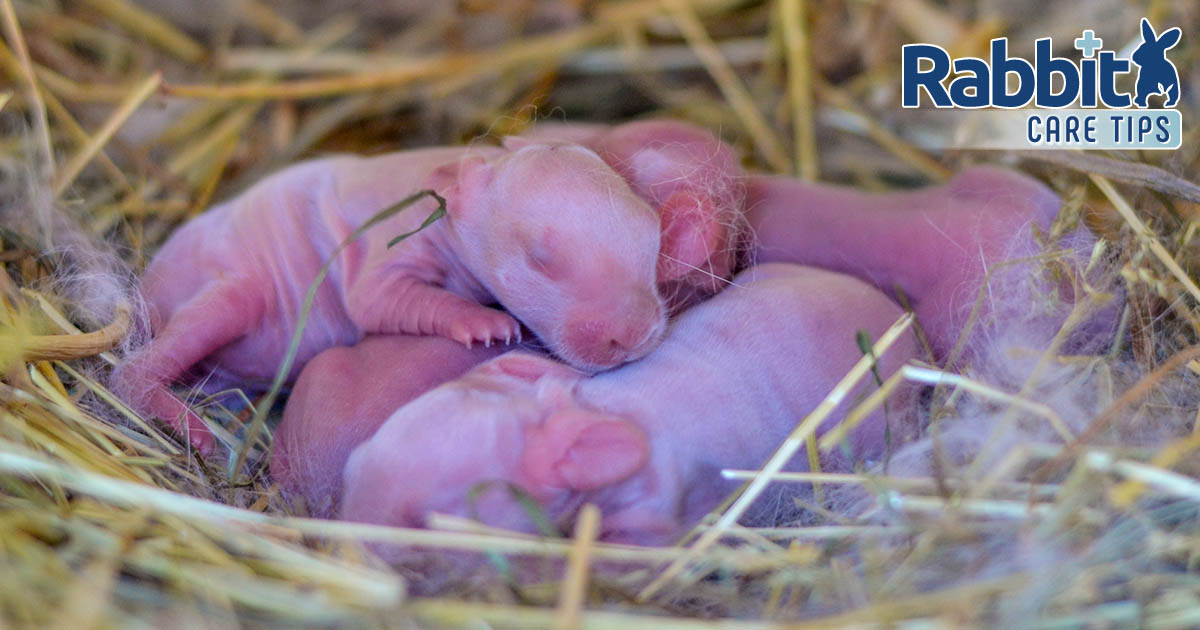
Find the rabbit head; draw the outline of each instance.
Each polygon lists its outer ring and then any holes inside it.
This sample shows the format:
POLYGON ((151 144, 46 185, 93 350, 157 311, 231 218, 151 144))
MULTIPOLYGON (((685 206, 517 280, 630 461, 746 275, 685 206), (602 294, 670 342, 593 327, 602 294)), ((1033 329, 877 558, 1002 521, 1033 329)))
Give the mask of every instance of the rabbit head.
POLYGON ((1176 45, 1179 41, 1181 36, 1181 28, 1175 27, 1165 31, 1158 37, 1147 19, 1143 18, 1141 22, 1141 30, 1143 42, 1133 53, 1132 60, 1140 66, 1151 65, 1157 63, 1166 63, 1165 52, 1176 45))

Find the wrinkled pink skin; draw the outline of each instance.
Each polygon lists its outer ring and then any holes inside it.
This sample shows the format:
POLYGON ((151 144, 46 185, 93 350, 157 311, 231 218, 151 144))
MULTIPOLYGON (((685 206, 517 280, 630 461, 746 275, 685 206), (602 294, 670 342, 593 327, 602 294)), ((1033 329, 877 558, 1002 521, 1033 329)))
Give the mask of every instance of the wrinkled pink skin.
MULTIPOLYGON (((800 419, 811 411, 860 357, 855 331, 865 329, 876 339, 901 313, 900 309, 877 290, 849 276, 791 265, 764 265, 738 275, 735 285, 677 318, 663 344, 642 360, 591 377, 547 358, 514 350, 428 392, 395 412, 372 437, 353 452, 345 468, 342 518, 375 523, 420 527, 431 512, 471 515, 468 492, 483 481, 500 480, 514 484, 536 498, 555 521, 568 520, 583 502, 596 502, 603 514, 603 539, 650 544, 668 541, 715 506, 737 484, 721 480, 719 469, 759 467, 800 419)), ((494 489, 480 496, 476 512, 489 525, 531 530, 531 522, 506 491, 494 489)), ((856 460, 880 456, 884 446, 884 417, 877 412, 852 432, 849 445, 856 460)), ((916 353, 916 341, 904 335, 882 359, 879 373, 885 378, 916 353)), ((893 435, 901 435, 911 426, 901 404, 893 405, 893 435)), ((823 460, 825 470, 845 470, 853 464, 836 450, 823 460)), ((865 383, 846 400, 821 431, 837 421, 855 398, 874 387, 865 383)), ((803 455, 792 466, 807 468, 803 455)))
POLYGON ((678 312, 723 288, 731 275, 744 230, 744 174, 732 148, 704 128, 672 120, 648 120, 617 125, 542 123, 527 130, 521 137, 542 141, 555 140, 578 143, 593 149, 628 182, 634 191, 658 210, 662 218, 662 251, 658 271, 660 288, 670 299, 673 312, 678 312))
POLYGON ((472 349, 440 336, 379 335, 367 337, 353 347, 337 347, 323 351, 310 361, 297 379, 284 411, 283 419, 275 433, 270 465, 272 477, 286 493, 305 497, 310 516, 334 516, 340 498, 341 472, 352 449, 371 436, 394 411, 433 387, 460 376, 472 367, 505 351, 505 347, 475 345, 472 349))
POLYGON ((436 188, 448 199, 447 217, 389 250, 387 240, 417 228, 436 206, 428 199, 379 224, 338 255, 313 304, 291 377, 321 349, 354 343, 366 333, 438 335, 466 344, 508 342, 521 338, 518 318, 566 362, 589 369, 610 367, 642 356, 656 345, 665 327, 665 309, 654 284, 660 243, 658 215, 594 152, 576 145, 536 144, 518 140, 507 148, 439 148, 396 153, 373 158, 337 157, 300 164, 267 178, 242 195, 182 226, 160 250, 143 277, 143 289, 152 311, 153 342, 124 363, 114 376, 115 388, 143 412, 173 423, 204 453, 214 445, 203 423, 165 388, 191 370, 211 370, 215 377, 249 387, 270 381, 284 356, 304 295, 322 263, 355 228, 386 207, 423 188, 436 188), (483 305, 499 302, 513 315, 483 305))
MULTIPOLYGON (((994 269, 992 281, 1005 284, 989 287, 964 349, 968 351, 999 324, 1028 318, 1035 302, 1026 285, 1011 282, 1038 273, 1036 264, 1000 265, 1005 262, 1042 253, 1034 239, 1033 224, 1045 230, 1059 210, 1060 201, 1048 188, 1030 177, 999 168, 977 167, 962 171, 946 184, 911 191, 875 194, 837 186, 804 183, 787 177, 750 176, 747 186, 747 213, 756 241, 749 257, 756 262, 790 262, 839 271, 868 281, 891 297, 898 286, 908 298, 938 360, 947 359, 966 325, 990 269, 994 269)), ((1075 262, 1086 261, 1093 239, 1080 232, 1067 239, 1076 256, 1075 262)), ((1069 283, 1060 289, 1070 302, 1069 283)), ((1064 312, 1055 319, 1061 325, 1064 312)))
MULTIPOLYGON (((741 224, 741 172, 730 148, 702 128, 671 121, 648 121, 615 126, 576 124, 541 124, 522 136, 526 141, 582 143, 594 149, 626 179, 638 195, 666 214, 662 218, 663 241, 658 270, 660 293, 673 297, 672 310, 681 309, 724 286, 734 259, 733 235, 741 224)), ((287 492, 304 496, 313 515, 328 515, 339 499, 342 468, 351 448, 367 438, 391 412, 432 387, 496 353, 482 349, 471 351, 436 339, 392 336, 368 338, 353 348, 332 348, 313 359, 298 378, 276 434, 271 474, 287 492)), ((520 140, 507 139, 508 146, 520 145, 520 140)))

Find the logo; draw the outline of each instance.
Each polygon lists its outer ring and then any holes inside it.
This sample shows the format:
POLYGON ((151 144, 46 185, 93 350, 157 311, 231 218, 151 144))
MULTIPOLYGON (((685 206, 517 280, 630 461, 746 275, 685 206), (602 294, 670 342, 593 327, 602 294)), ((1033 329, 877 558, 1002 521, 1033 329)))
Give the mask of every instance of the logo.
POLYGON ((930 44, 908 44, 902 48, 902 107, 920 108, 923 94, 938 109, 980 110, 955 140, 961 148, 988 148, 1175 149, 1182 141, 1182 118, 1175 108, 1181 92, 1177 69, 1166 54, 1179 43, 1183 32, 1176 26, 1158 34, 1146 18, 1140 21, 1141 42, 1128 58, 1118 57, 1118 53, 1104 48, 1104 41, 1088 28, 1073 42, 1080 55, 1079 61, 1055 56, 1052 37, 1035 40, 1033 60, 1009 56, 1009 38, 997 38, 990 41, 989 58, 967 57, 953 59, 944 48, 930 44), (1132 93, 1120 87, 1129 84, 1136 67, 1132 93), (1151 109, 1152 97, 1162 105, 1151 109))
POLYGON ((1148 107, 1148 96, 1162 93, 1166 98, 1165 107, 1175 107, 1179 96, 1179 81, 1177 69, 1172 62, 1166 59, 1166 51, 1177 46, 1181 37, 1181 29, 1177 27, 1168 30, 1158 37, 1147 19, 1143 19, 1141 23, 1142 43, 1131 55, 1132 62, 1140 68, 1136 84, 1136 96, 1134 100, 1138 107, 1148 107))

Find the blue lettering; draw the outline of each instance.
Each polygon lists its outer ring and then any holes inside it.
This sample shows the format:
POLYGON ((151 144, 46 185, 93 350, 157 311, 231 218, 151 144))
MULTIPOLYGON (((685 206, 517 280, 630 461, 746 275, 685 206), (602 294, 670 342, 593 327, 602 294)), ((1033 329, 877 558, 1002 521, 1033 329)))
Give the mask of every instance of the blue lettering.
POLYGON ((1171 135, 1168 128, 1169 122, 1168 118, 1165 116, 1158 116, 1155 120, 1157 126, 1160 131, 1155 137, 1156 141, 1162 144, 1166 144, 1170 139, 1171 135))
MULTIPOLYGON (((1054 56, 1053 41, 1049 37, 1036 40, 1034 60, 1008 56, 1008 38, 991 39, 989 60, 972 57, 953 59, 943 47, 927 44, 910 44, 903 46, 902 65, 902 104, 907 109, 921 106, 922 89, 937 108, 1021 108, 1032 104, 1038 107, 1057 109, 1075 106, 1089 109, 1099 107, 1125 109, 1132 105, 1132 95, 1117 89, 1118 76, 1131 72, 1132 64, 1128 59, 1118 59, 1113 51, 1101 51, 1091 57, 1098 44, 1087 49, 1088 56, 1077 61, 1054 56)), ((1098 118, 1081 116, 1077 118, 1037 117, 1027 119, 1027 134, 1032 142, 1063 142, 1067 143, 1094 142, 1098 118)), ((1117 142, 1133 143, 1137 133, 1140 141, 1155 130, 1171 139, 1170 119, 1159 121, 1147 119, 1149 127, 1127 118, 1123 124, 1118 118, 1111 118, 1117 142)))
POLYGON ((903 46, 902 59, 902 105, 906 108, 919 107, 920 89, 924 88, 937 107, 942 108, 952 107, 952 102, 941 82, 948 76, 951 66, 949 54, 940 47, 926 44, 911 44, 903 46), (922 59, 932 62, 932 68, 924 73, 920 69, 922 59))
POLYGON ((1065 133, 1064 141, 1067 143, 1080 143, 1079 131, 1080 121, 1078 117, 1074 116, 1070 116, 1066 118, 1065 133))
POLYGON ((1081 63, 1080 76, 1081 74, 1080 102, 1080 106, 1086 108, 1092 108, 1097 106, 1097 93, 1096 84, 1097 80, 1096 76, 1097 72, 1095 59, 1082 59, 1081 63))
POLYGON ((1036 84, 1036 105, 1040 107, 1057 108, 1067 107, 1075 101, 1079 93, 1080 84, 1079 71, 1074 63, 1064 58, 1053 57, 1051 48, 1052 42, 1051 38, 1037 39, 1035 45, 1036 84), (1062 75, 1064 83, 1063 90, 1057 94, 1053 92, 1053 78, 1055 74, 1062 75))
POLYGON ((1032 115, 1027 120, 1027 140, 1032 144, 1040 143, 1042 138, 1041 134, 1036 130, 1041 124, 1040 116, 1032 115))
POLYGON ((1145 142, 1145 137, 1152 129, 1153 121, 1147 116, 1142 116, 1138 118, 1138 132, 1137 141, 1140 145, 1145 142))
POLYGON ((1056 144, 1060 144, 1062 140, 1061 126, 1062 122, 1060 118, 1052 114, 1047 116, 1045 123, 1046 129, 1046 142, 1056 144))
POLYGON ((1027 104, 1035 96, 1035 74, 1034 69, 1028 61, 1018 58, 1007 58, 1007 38, 998 38, 991 41, 991 56, 993 104, 998 107, 1007 108, 1019 108, 1027 104), (1015 93, 1009 94, 1007 90, 1007 78, 1010 73, 1016 73, 1018 78, 1017 83, 1018 87, 1015 93))
POLYGON ((1100 56, 1100 75, 1099 79, 1100 99, 1106 106, 1114 108, 1125 108, 1130 106, 1131 100, 1129 94, 1117 92, 1115 88, 1116 74, 1129 73, 1129 61, 1124 59, 1115 59, 1115 54, 1110 51, 1101 51, 1100 56))
POLYGON ((981 108, 989 105, 989 68, 983 60, 976 58, 955 59, 953 66, 955 74, 966 73, 972 74, 957 77, 950 83, 949 90, 951 99, 956 106, 967 108, 981 108))

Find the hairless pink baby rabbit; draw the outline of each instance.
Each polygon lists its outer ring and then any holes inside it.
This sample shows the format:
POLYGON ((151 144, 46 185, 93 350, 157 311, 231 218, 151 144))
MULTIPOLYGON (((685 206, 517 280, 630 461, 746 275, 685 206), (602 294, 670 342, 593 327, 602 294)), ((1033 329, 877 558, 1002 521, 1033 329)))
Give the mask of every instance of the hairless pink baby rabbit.
MULTIPOLYGON (((806 262, 859 276, 891 294, 899 287, 911 300, 940 359, 945 357, 965 326, 990 269, 995 271, 970 339, 978 345, 981 329, 989 329, 1009 315, 1023 335, 1052 334, 1061 322, 1069 299, 1041 320, 1027 316, 1033 301, 1030 288, 1055 288, 1053 284, 1038 280, 1040 263, 1026 261, 1015 266, 1007 261, 1040 253, 1033 227, 1046 228, 1059 207, 1058 199, 1042 185, 1025 176, 995 168, 975 168, 956 176, 948 185, 888 194, 870 194, 834 186, 806 184, 784 178, 753 176, 749 179, 750 219, 759 231, 755 250, 749 253, 760 260, 786 260, 806 262), (1035 331, 1025 325, 1031 324, 1049 324, 1035 331)), ((340 427, 362 440, 384 420, 385 411, 421 393, 406 383, 433 385, 406 365, 389 365, 384 351, 343 349, 345 361, 374 366, 366 371, 391 371, 399 383, 388 387, 371 378, 357 383, 326 368, 307 382, 319 390, 321 382, 354 400, 384 400, 383 406, 359 402, 359 408, 371 407, 370 414, 329 413, 322 397, 303 396, 290 403, 280 435, 288 438, 291 459, 315 458, 321 464, 303 468, 309 476, 280 476, 295 489, 322 488, 308 496, 319 497, 335 493, 327 478, 336 475, 353 443, 338 439, 338 448, 328 451, 325 440, 296 440, 296 436, 331 434, 340 427), (316 424, 331 425, 319 429, 305 428, 316 424)), ((551 126, 550 135, 558 139, 587 141, 615 130, 597 125, 551 126)), ((1094 241, 1080 230, 1058 243, 1067 245, 1069 262, 1079 263, 1094 241)), ((617 160, 626 159, 640 149, 632 143, 617 160)), ((692 132, 698 147, 707 132, 692 132)), ((460 371, 467 368, 450 357, 446 360, 460 371)), ((653 147, 662 137, 644 134, 653 147)), ((404 341, 389 342, 402 348, 404 341)))
MULTIPOLYGON (((752 176, 747 182, 747 215, 756 239, 747 257, 756 262, 790 262, 840 271, 866 280, 890 296, 897 296, 897 288, 907 296, 938 360, 947 360, 964 330, 970 326, 963 351, 973 351, 1001 327, 1016 323, 1033 327, 1025 330, 1033 343, 1046 343, 1064 320, 1075 297, 1069 276, 1050 279, 1036 258, 1045 250, 1037 241, 1037 231, 1046 231, 1061 206, 1059 198, 1040 182, 1016 172, 990 167, 974 167, 958 174, 946 184, 904 192, 868 193, 844 187, 805 183, 786 177, 752 176), (1039 293, 1058 299, 1055 305, 1034 299, 1039 293), (981 295, 980 307, 972 321, 972 313, 981 295)), ((1085 266, 1095 240, 1081 228, 1046 248, 1063 250, 1070 265, 1085 266)))
MULTIPOLYGON (((743 174, 730 148, 705 129, 677 121, 651 120, 612 126, 580 124, 540 124, 522 136, 526 141, 579 142, 598 151, 604 160, 630 182, 632 189, 661 213, 663 237, 657 275, 660 293, 671 298, 672 310, 680 310, 727 284, 744 220, 742 214, 743 174)), ((353 348, 332 348, 315 357, 299 376, 276 434, 271 463, 272 475, 287 492, 305 496, 311 514, 328 515, 339 499, 342 467, 351 449, 370 435, 393 410, 432 387, 497 353, 485 348, 467 349, 437 338, 393 335, 370 337, 353 348)), ((521 143, 509 138, 509 145, 521 143)))
POLYGON ((271 176, 237 198, 198 217, 176 232, 154 259, 143 277, 144 293, 151 306, 154 338, 147 348, 126 360, 115 376, 115 387, 139 409, 190 430, 193 443, 207 451, 213 442, 201 421, 164 387, 198 368, 244 385, 268 382, 283 360, 306 289, 337 245, 370 217, 421 188, 435 188, 448 199, 447 218, 389 249, 390 238, 416 229, 435 207, 428 200, 381 223, 338 255, 314 302, 292 373, 323 348, 352 344, 366 333, 434 334, 468 345, 518 339, 521 320, 559 356, 573 365, 589 369, 610 367, 645 355, 657 342, 665 325, 665 309, 654 285, 661 239, 656 212, 592 151, 574 144, 545 144, 515 139, 505 148, 445 148, 409 151, 372 158, 336 157, 301 164, 271 176), (497 302, 509 313, 485 306, 497 302))
POLYGON ((474 366, 505 351, 505 347, 476 345, 470 349, 444 337, 404 335, 371 335, 352 347, 335 347, 321 352, 308 363, 297 379, 284 411, 282 421, 275 432, 270 462, 271 476, 287 494, 304 497, 310 516, 334 516, 340 499, 343 467, 351 451, 371 436, 394 411, 431 388, 458 377, 474 366))
MULTIPOLYGON (((365 442, 353 452, 344 470, 343 518, 396 525, 421 526, 432 511, 470 515, 469 494, 479 483, 498 480, 513 484, 536 499, 555 520, 568 519, 584 501, 598 503, 604 515, 602 531, 605 539, 644 543, 666 541, 716 505, 735 485, 720 478, 721 468, 759 466, 799 420, 809 413, 862 355, 855 337, 860 328, 877 338, 902 311, 878 291, 852 277, 821 270, 778 264, 755 267, 735 277, 735 286, 684 313, 673 324, 664 342, 644 359, 591 377, 549 358, 516 351, 489 361, 401 407, 365 442)), ((480 492, 475 509, 489 525, 531 529, 527 516, 507 491, 480 492)), ((880 456, 884 447, 885 415, 878 410, 851 433, 848 452, 861 461, 880 456)), ((911 335, 901 337, 882 358, 878 367, 883 379, 917 352, 911 335)), ((892 404, 893 436, 902 436, 912 427, 908 404, 892 404)), ((831 470, 846 470, 852 464, 838 450, 823 462, 831 470)), ((862 384, 839 409, 839 414, 874 385, 862 384)))
POLYGON ((738 249, 743 246, 746 224, 744 215, 745 175, 732 148, 708 131, 692 124, 668 120, 645 120, 616 125, 542 123, 525 132, 522 137, 538 140, 556 140, 576 142, 592 148, 629 183, 635 192, 658 210, 662 218, 662 248, 664 253, 659 262, 660 290, 671 299, 673 310, 678 311, 724 288, 733 269, 738 249))

